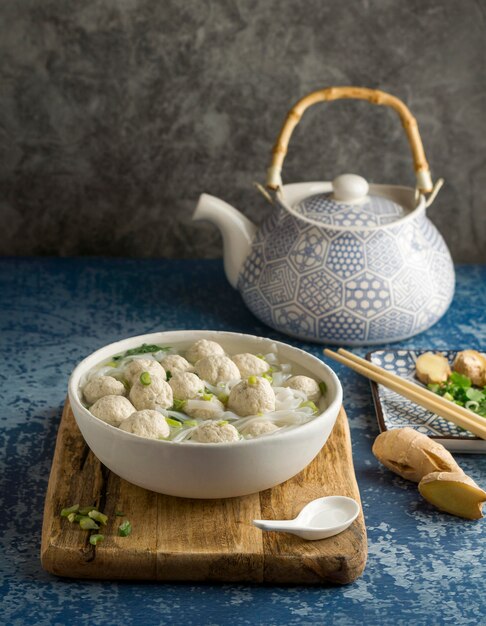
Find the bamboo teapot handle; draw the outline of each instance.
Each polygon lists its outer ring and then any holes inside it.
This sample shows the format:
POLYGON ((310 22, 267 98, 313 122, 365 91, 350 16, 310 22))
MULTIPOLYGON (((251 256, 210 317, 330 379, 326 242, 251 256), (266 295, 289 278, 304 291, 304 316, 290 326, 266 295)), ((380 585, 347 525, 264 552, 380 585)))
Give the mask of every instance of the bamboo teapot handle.
POLYGON ((430 170, 425 155, 416 120, 406 105, 398 98, 383 91, 359 87, 345 86, 343 87, 331 87, 311 93, 299 100, 289 112, 283 125, 272 153, 272 161, 267 173, 267 188, 274 190, 282 185, 281 172, 291 136, 306 109, 316 103, 344 99, 358 99, 365 100, 373 104, 389 106, 395 110, 399 116, 408 138, 413 158, 418 191, 425 193, 433 191, 433 185, 430 170))

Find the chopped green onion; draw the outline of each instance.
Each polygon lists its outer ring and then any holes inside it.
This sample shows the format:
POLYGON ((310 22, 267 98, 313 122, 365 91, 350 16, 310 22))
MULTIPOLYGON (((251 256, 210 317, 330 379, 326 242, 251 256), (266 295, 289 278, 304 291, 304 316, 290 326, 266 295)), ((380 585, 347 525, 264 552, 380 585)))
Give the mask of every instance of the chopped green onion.
POLYGON ((182 425, 181 422, 175 419, 169 418, 171 417, 166 417, 165 419, 169 426, 173 427, 174 428, 181 428, 182 425))
POLYGON ((300 408, 305 408, 307 407, 312 409, 313 411, 313 413, 317 413, 319 410, 315 403, 313 401, 307 400, 309 401, 302 402, 299 407, 300 408))
POLYGON ((226 405, 229 399, 229 398, 228 394, 222 393, 220 393, 217 397, 220 402, 226 405))
POLYGON ((140 377, 140 381, 144 386, 148 386, 150 385, 152 381, 149 372, 145 371, 141 373, 140 377))
POLYGON ((172 409, 172 410, 177 411, 183 411, 186 403, 186 400, 184 400, 174 399, 174 403, 172 409))
POLYGON ((125 537, 131 534, 132 530, 132 528, 131 523, 127 520, 126 519, 118 528, 118 535, 121 536, 125 537))
POLYGON ((89 512, 95 510, 95 507, 93 506, 86 506, 84 507, 80 507, 78 511, 79 514, 83 516, 85 516, 89 514, 89 512))
POLYGON ((229 423, 228 420, 222 420, 218 422, 218 425, 221 426, 225 425, 229 423))
POLYGON ((447 392, 443 395, 444 398, 450 401, 454 401, 454 397, 451 393, 447 392))
POLYGON ((486 399, 486 396, 484 392, 479 389, 472 388, 468 388, 465 393, 467 397, 470 401, 474 401, 478 403, 485 399, 486 399))
POLYGON ((120 511, 116 511, 115 514, 115 516, 122 517, 120 516, 125 516, 124 512, 120 511))
POLYGON ((67 517, 72 513, 76 513, 79 509, 79 504, 75 504, 70 507, 62 509, 60 515, 62 517, 67 517))
POLYGON ((79 523, 82 518, 83 520, 84 515, 79 514, 75 514, 74 519, 74 521, 79 523))
POLYGON ((79 522, 80 527, 84 530, 97 529, 99 529, 99 525, 90 517, 82 516, 79 522))
POLYGON ((104 535, 100 534, 92 534, 89 540, 92 545, 96 546, 96 545, 104 540, 104 535))
POLYGON ((213 394, 211 393, 204 393, 202 396, 202 400, 205 401, 211 401, 213 397, 213 394))
POLYGON ((273 381, 273 377, 268 374, 269 373, 265 373, 261 376, 265 379, 271 384, 273 381))
POLYGON ((270 366, 266 372, 266 374, 270 374, 269 375, 273 373, 274 371, 275 373, 275 368, 274 368, 270 366))
POLYGON ((194 420, 186 420, 184 423, 184 425, 189 427, 193 427, 198 425, 198 422, 194 420))
POLYGON ((96 510, 93 510, 88 513, 89 517, 99 522, 103 525, 106 525, 108 518, 106 515, 96 510))
POLYGON ((255 376, 250 376, 248 379, 248 384, 253 386, 257 384, 257 377, 255 376))
POLYGON ((114 360, 112 360, 107 363, 106 364, 107 367, 111 367, 114 368, 118 367, 118 363, 114 360))
POLYGON ((327 385, 324 381, 320 381, 318 384, 319 388, 320 391, 323 396, 325 396, 327 392, 327 385))
POLYGON ((469 401, 465 403, 465 408, 466 408, 473 411, 477 411, 479 407, 479 402, 472 400, 469 401))
POLYGON ((265 360, 265 356, 262 354, 257 354, 257 356, 256 354, 257 358, 264 360, 265 360))
POLYGON ((427 386, 427 388, 431 391, 435 393, 438 393, 439 391, 441 386, 439 384, 435 383, 429 383, 427 386))
POLYGON ((67 517, 67 518, 71 524, 72 523, 75 521, 76 515, 75 513, 70 513, 67 517))

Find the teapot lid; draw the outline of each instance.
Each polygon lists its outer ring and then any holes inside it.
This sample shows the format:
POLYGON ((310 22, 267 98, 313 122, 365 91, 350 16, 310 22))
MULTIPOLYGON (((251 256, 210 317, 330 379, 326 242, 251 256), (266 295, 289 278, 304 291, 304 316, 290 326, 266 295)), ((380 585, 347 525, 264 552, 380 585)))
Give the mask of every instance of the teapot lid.
POLYGON ((309 196, 295 205, 294 210, 304 217, 329 225, 336 226, 363 227, 368 228, 388 224, 405 216, 406 210, 399 204, 383 196, 370 195, 368 182, 362 177, 352 174, 343 174, 334 179, 332 186, 334 190, 330 193, 320 193, 309 196))

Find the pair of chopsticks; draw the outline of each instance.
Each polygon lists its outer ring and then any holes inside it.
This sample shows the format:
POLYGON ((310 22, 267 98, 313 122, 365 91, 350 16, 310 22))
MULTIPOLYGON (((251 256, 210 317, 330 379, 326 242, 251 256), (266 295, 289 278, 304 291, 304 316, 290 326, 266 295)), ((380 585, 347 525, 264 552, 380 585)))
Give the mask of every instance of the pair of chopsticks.
POLYGON ((334 360, 352 369, 361 375, 388 388, 437 415, 473 433, 482 439, 486 439, 486 420, 480 416, 414 383, 404 379, 348 351, 340 348, 337 353, 327 349, 323 353, 334 360))

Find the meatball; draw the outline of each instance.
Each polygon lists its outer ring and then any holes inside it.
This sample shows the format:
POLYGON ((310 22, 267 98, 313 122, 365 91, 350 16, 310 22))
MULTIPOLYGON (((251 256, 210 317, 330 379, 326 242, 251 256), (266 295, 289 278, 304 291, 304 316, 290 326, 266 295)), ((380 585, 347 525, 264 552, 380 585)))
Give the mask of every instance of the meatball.
POLYGON ((194 364, 201 359, 211 355, 224 355, 224 351, 222 347, 216 342, 203 339, 197 341, 187 350, 186 354, 186 358, 189 362, 194 364))
POLYGON ((268 370, 270 366, 265 360, 250 353, 241 353, 243 354, 238 354, 231 357, 233 362, 235 363, 239 370, 241 378, 246 378, 252 375, 260 376, 268 370))
POLYGON ((296 390, 302 391, 307 397, 307 399, 317 404, 321 396, 321 392, 318 384, 315 380, 311 378, 306 376, 298 375, 299 376, 294 376, 287 380, 284 384, 285 387, 289 387, 296 390))
POLYGON ((170 428, 166 420, 162 414, 154 410, 142 410, 133 413, 120 424, 120 429, 125 431, 142 437, 154 439, 167 438, 170 433, 170 428))
POLYGON ((83 390, 84 398, 89 405, 93 404, 101 398, 108 395, 121 396, 125 395, 126 390, 122 382, 119 381, 113 377, 109 376, 99 376, 90 380, 85 386, 83 390))
POLYGON ((194 441, 202 443, 227 443, 237 441, 239 440, 239 434, 235 427, 227 422, 207 421, 196 428, 193 432, 191 439, 194 441))
POLYGON ((174 399, 181 400, 185 400, 195 398, 199 393, 203 393, 204 389, 204 383, 196 374, 187 372, 180 372, 171 377, 169 384, 172 390, 174 399))
POLYGON ((474 350, 464 350, 456 355, 453 365, 453 369, 457 372, 470 378, 473 385, 481 387, 486 385, 486 357, 482 354, 474 350))
POLYGON ((221 382, 225 382, 240 378, 240 373, 238 368, 234 362, 229 357, 222 355, 212 355, 197 361, 195 367, 196 371, 201 378, 213 385, 216 385, 221 382))
POLYGON ((175 354, 166 357, 162 362, 163 366, 166 371, 170 371, 172 375, 181 372, 193 372, 194 368, 185 358, 179 355, 175 354))
POLYGON ((270 384, 266 379, 254 377, 251 377, 247 380, 242 381, 233 387, 230 393, 228 401, 228 408, 232 411, 241 416, 255 415, 261 413, 270 412, 275 410, 275 395, 273 389, 270 384))
POLYGON ((136 410, 132 403, 125 397, 117 395, 107 395, 96 401, 90 408, 91 413, 103 421, 113 426, 118 426, 136 410))
POLYGON ((244 433, 250 438, 254 438, 271 433, 278 430, 278 426, 271 422, 267 421, 256 421, 249 426, 244 433))
POLYGON ((140 376, 143 372, 148 372, 153 378, 158 377, 164 380, 166 379, 166 373, 164 368, 156 361, 152 359, 134 359, 125 367, 124 372, 125 377, 131 386, 132 385, 139 380, 140 376))
POLYGON ((214 396, 209 400, 188 400, 184 407, 184 412, 192 418, 207 420, 216 419, 221 416, 225 409, 224 405, 214 396))
POLYGON ((166 381, 159 377, 152 377, 150 384, 146 385, 139 380, 134 383, 130 391, 129 398, 138 411, 146 409, 155 409, 156 407, 169 408, 173 405, 173 395, 171 387, 166 381))

